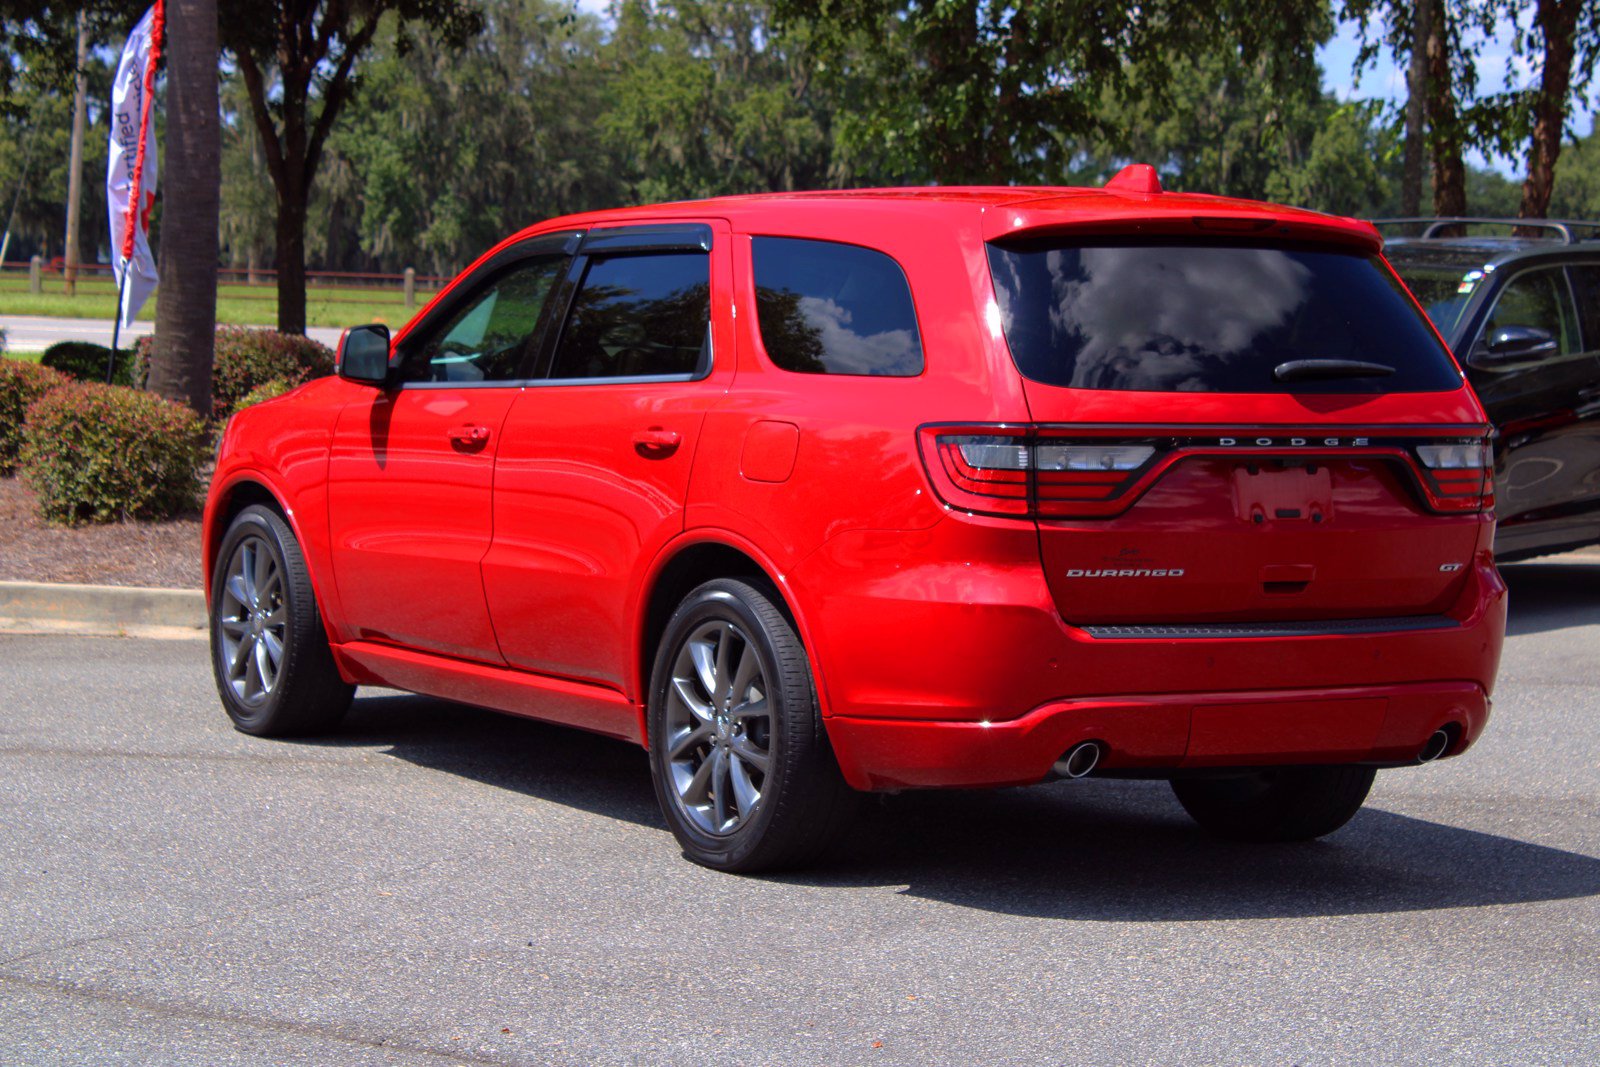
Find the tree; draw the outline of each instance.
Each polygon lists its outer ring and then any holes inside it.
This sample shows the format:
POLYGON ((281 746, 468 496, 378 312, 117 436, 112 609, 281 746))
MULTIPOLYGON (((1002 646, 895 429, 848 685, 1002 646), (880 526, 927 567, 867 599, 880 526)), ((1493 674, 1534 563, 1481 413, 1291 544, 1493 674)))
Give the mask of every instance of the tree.
POLYGON ((1536 0, 1534 16, 1529 33, 1519 38, 1517 53, 1538 53, 1543 58, 1537 87, 1530 92, 1531 128, 1528 143, 1528 166, 1519 215, 1525 218, 1546 218, 1555 185, 1557 163, 1574 93, 1583 93, 1592 81, 1596 61, 1600 56, 1600 4, 1592 0, 1536 0))
MULTIPOLYGON (((1415 131, 1418 110, 1425 123, 1425 141, 1431 167, 1433 211, 1439 215, 1465 215, 1467 170, 1462 155, 1467 144, 1485 148, 1496 136, 1502 112, 1493 105, 1476 99, 1480 43, 1472 43, 1465 32, 1470 29, 1490 30, 1493 20, 1485 3, 1476 0, 1344 0, 1343 15, 1358 22, 1363 42, 1356 61, 1357 74, 1375 58, 1380 42, 1387 45, 1398 66, 1403 60, 1408 67, 1408 97, 1405 120, 1408 131, 1415 131)), ((1420 153, 1408 156, 1407 172, 1405 205, 1420 201, 1420 153)), ((1408 135, 1406 152, 1413 153, 1413 139, 1408 135)))
POLYGON ((47 0, 0 0, 0 111, 16 116, 20 102, 13 95, 25 87, 63 91, 69 89, 78 69, 77 46, 80 13, 84 17, 84 28, 90 41, 108 41, 126 32, 148 6, 148 0, 80 0, 64 3, 47 0))
POLYGON ((914 180, 920 176, 947 183, 1060 180, 1084 140, 1105 131, 1099 106, 1107 91, 1125 100, 1144 98, 1157 105, 1166 100, 1170 80, 1163 59, 1199 54, 1226 40, 1248 61, 1262 60, 1258 74, 1274 86, 1287 84, 1314 67, 1314 43, 1328 33, 1328 14, 1324 0, 1281 0, 1268 20, 1246 0, 1213 0, 1199 5, 1168 0, 1116 0, 1098 5, 1059 0, 995 4, 972 0, 827 0, 819 4, 783 0, 776 6, 788 25, 805 25, 815 33, 831 68, 873 87, 859 119, 845 126, 846 148, 881 145, 889 167, 914 180))
POLYGON ((638 200, 816 188, 829 183, 832 158, 831 107, 803 26, 778 33, 769 2, 693 0, 663 6, 630 0, 617 8, 615 34, 604 51, 610 103, 599 123, 609 146, 633 166, 629 181, 638 200))
POLYGON ((215 0, 170 0, 166 6, 167 116, 163 170, 167 202, 160 244, 160 282, 147 388, 163 396, 184 402, 203 416, 211 414, 211 371, 214 348, 218 253, 219 152, 217 7, 215 0))
POLYGON ((452 49, 424 29, 413 48, 386 31, 375 43, 363 77, 362 106, 330 141, 331 151, 348 171, 344 189, 328 189, 329 239, 357 240, 364 255, 390 264, 428 266, 436 275, 454 272, 511 231, 549 216, 612 205, 625 196, 624 161, 608 151, 598 132, 607 104, 600 21, 553 0, 482 0, 483 31, 452 49))
POLYGON ((475 6, 460 0, 221 0, 225 47, 234 56, 249 96, 251 115, 260 136, 277 201, 276 246, 280 331, 303 334, 305 321, 306 221, 312 191, 330 134, 356 86, 356 66, 379 32, 381 18, 392 12, 404 34, 408 25, 420 24, 434 29, 445 42, 459 43, 478 31, 482 22, 475 6))

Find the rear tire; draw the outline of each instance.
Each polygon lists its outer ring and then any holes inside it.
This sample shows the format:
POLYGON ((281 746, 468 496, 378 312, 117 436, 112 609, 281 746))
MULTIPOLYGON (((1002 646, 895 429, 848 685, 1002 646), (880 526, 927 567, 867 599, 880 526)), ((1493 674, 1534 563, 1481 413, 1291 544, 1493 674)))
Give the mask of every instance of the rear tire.
POLYGON ((687 859, 717 870, 744 873, 801 867, 814 861, 844 832, 857 796, 843 780, 824 732, 806 652, 773 593, 746 580, 719 579, 699 586, 684 599, 665 627, 652 673, 648 714, 650 765, 659 804, 687 859))
POLYGON ((1305 841, 1329 834, 1346 824, 1362 806, 1376 775, 1373 768, 1353 766, 1275 768, 1218 778, 1174 779, 1170 784, 1181 805, 1202 828, 1216 836, 1236 840, 1266 842, 1305 841))
POLYGON ((302 551, 291 528, 274 510, 254 504, 242 510, 229 527, 220 547, 211 584, 210 625, 213 673, 223 705, 237 730, 257 736, 305 736, 325 732, 337 725, 351 705, 355 687, 343 681, 334 663, 302 551))

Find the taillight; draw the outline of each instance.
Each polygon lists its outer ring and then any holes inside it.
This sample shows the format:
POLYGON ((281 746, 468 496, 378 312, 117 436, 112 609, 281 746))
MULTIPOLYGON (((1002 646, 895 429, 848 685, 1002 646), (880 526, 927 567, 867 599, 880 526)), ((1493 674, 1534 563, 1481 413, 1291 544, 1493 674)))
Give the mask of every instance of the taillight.
POLYGON ((1493 463, 1492 447, 1479 438, 1465 440, 1443 441, 1417 445, 1414 450, 1424 475, 1424 486, 1432 506, 1438 510, 1455 511, 1485 510, 1493 505, 1492 467, 1493 463))
POLYGON ((1029 473, 1032 466, 1031 451, 1025 437, 999 434, 970 435, 938 434, 933 441, 946 482, 940 493, 948 503, 966 510, 1002 515, 1029 515, 1029 473))
POLYGON ((923 459, 940 500, 953 507, 978 514, 1058 519, 1102 518, 1120 514, 1173 464, 1191 456, 1224 456, 1245 460, 1314 461, 1319 458, 1352 454, 1386 459, 1410 472, 1425 506, 1439 512, 1481 511, 1493 507, 1492 450, 1484 437, 1379 436, 1316 433, 1216 436, 1184 432, 1146 437, 1074 435, 1069 428, 1005 425, 959 426, 924 426, 919 437, 923 459))
POLYGON ((1121 506, 1115 501, 1149 465, 1159 449, 1152 443, 1112 441, 1067 441, 1057 438, 1033 436, 1028 430, 996 427, 1003 431, 978 434, 924 431, 924 453, 938 456, 938 494, 949 504, 972 512, 1007 516, 1089 517, 1113 513, 1121 506))

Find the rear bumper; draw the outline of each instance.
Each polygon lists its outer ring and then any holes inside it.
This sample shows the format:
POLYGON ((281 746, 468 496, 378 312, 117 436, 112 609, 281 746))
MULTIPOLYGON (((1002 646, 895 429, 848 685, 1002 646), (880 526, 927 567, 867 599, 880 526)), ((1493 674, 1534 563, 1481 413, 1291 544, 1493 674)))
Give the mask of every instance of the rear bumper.
POLYGON ((846 780, 857 789, 984 787, 1035 783, 1049 776, 1054 762, 1079 742, 1094 740, 1104 746, 1099 773, 1173 771, 1203 768, 1328 763, 1411 764, 1435 730, 1451 726, 1457 737, 1446 755, 1458 755, 1478 738, 1489 716, 1489 700, 1476 682, 1440 682, 1389 686, 1112 697, 1054 701, 1010 721, 982 722, 831 717, 827 728, 846 780))
POLYGON ((1105 772, 1324 762, 1411 762, 1432 732, 1449 721, 1460 726, 1452 756, 1473 743, 1484 725, 1505 632, 1506 590, 1487 550, 1493 517, 1483 518, 1482 549, 1467 571, 1456 601, 1441 614, 1423 619, 1346 620, 1313 626, 1270 626, 1245 636, 1225 628, 1121 627, 1100 635, 1062 620, 1043 576, 1034 532, 1000 520, 964 519, 909 533, 868 532, 840 535, 788 575, 811 653, 826 726, 847 781, 861 789, 999 785, 1040 781, 1068 748, 1083 739, 1103 742, 1105 772))

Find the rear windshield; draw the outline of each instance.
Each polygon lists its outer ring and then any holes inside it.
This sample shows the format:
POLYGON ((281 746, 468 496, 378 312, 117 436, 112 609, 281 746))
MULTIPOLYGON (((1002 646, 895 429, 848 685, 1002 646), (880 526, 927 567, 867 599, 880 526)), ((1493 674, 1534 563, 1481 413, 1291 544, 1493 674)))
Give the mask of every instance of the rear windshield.
POLYGON ((1251 393, 1354 393, 1444 391, 1459 387, 1461 379, 1449 357, 1391 275, 1376 257, 1318 249, 1123 242, 1066 244, 1058 241, 989 246, 989 258, 1005 335, 1016 364, 1025 377, 1046 384, 1090 389, 1251 393), (1394 371, 1358 377, 1335 361, 1376 364, 1394 371), (1320 369, 1309 373, 1274 375, 1286 363, 1310 360, 1320 369))

